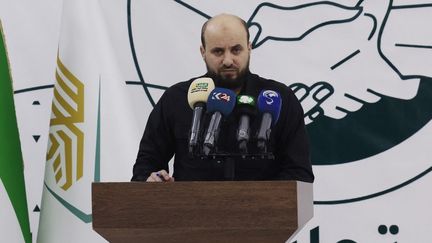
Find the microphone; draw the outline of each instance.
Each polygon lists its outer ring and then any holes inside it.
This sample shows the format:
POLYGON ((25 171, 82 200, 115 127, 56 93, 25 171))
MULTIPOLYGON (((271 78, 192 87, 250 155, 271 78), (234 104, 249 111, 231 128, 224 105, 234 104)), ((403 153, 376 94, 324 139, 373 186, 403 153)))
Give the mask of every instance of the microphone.
POLYGON ((239 150, 244 153, 247 153, 247 144, 250 138, 249 134, 250 118, 256 115, 256 110, 255 106, 256 102, 254 97, 246 95, 241 95, 237 97, 237 113, 240 115, 239 120, 239 124, 236 137, 238 142, 239 150))
POLYGON ((213 149, 218 138, 218 133, 221 120, 223 116, 228 116, 233 110, 235 105, 236 95, 232 90, 223 88, 215 88, 211 93, 207 101, 207 110, 209 113, 213 113, 206 133, 204 142, 203 151, 205 155, 208 155, 212 149, 213 149))
POLYGON ((203 77, 194 80, 189 87, 188 91, 187 98, 189 105, 193 110, 193 114, 191 130, 189 138, 189 152, 193 153, 198 143, 198 139, 200 131, 201 119, 203 113, 210 93, 215 87, 213 80, 211 78, 203 77))
POLYGON ((264 90, 259 93, 258 99, 258 110, 263 114, 262 119, 258 133, 257 138, 257 145, 258 149, 262 152, 266 152, 267 148, 267 142, 269 141, 271 130, 271 126, 275 124, 279 117, 281 109, 282 104, 282 100, 280 94, 275 91, 271 90, 264 90))

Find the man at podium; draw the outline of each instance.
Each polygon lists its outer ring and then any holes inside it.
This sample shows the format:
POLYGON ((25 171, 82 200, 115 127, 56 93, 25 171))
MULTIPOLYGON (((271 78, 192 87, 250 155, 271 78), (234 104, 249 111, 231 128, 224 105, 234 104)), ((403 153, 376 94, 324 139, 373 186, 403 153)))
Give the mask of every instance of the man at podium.
POLYGON ((246 22, 237 16, 226 14, 220 14, 210 19, 202 25, 200 51, 207 68, 207 74, 174 85, 166 90, 150 114, 139 148, 138 155, 133 170, 132 181, 162 182, 183 181, 246 180, 294 180, 313 182, 314 177, 310 160, 309 143, 304 122, 304 112, 294 93, 285 85, 276 81, 260 77, 249 70, 249 63, 252 46, 249 40, 249 31, 246 22), (168 163, 174 154, 174 172, 172 178, 168 172, 168 163))

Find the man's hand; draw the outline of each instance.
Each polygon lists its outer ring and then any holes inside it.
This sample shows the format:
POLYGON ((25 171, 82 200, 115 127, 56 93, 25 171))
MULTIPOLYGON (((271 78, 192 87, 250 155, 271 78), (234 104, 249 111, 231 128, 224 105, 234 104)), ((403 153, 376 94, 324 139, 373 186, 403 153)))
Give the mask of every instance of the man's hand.
POLYGON ((151 173, 149 177, 147 178, 146 182, 174 182, 174 177, 171 177, 168 173, 168 172, 164 170, 159 170, 161 171, 151 173))

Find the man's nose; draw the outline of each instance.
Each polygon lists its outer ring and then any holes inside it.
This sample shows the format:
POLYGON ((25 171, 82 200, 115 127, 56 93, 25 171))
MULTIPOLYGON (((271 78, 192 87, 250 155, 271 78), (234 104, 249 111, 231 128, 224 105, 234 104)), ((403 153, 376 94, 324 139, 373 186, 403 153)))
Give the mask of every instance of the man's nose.
POLYGON ((230 67, 233 63, 233 58, 231 54, 225 54, 223 60, 223 66, 228 67, 230 67))

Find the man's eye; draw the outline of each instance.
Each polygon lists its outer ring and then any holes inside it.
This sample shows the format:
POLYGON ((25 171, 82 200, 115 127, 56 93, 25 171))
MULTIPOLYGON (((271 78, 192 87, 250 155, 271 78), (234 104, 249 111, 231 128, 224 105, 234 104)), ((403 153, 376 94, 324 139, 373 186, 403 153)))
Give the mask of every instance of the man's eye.
POLYGON ((232 49, 232 53, 236 55, 240 54, 240 53, 242 49, 239 47, 234 48, 232 49))
POLYGON ((223 51, 219 49, 215 49, 217 50, 213 50, 213 54, 219 56, 223 54, 223 51))

